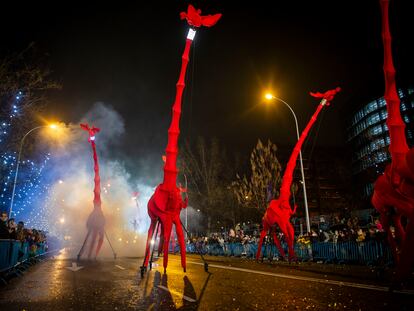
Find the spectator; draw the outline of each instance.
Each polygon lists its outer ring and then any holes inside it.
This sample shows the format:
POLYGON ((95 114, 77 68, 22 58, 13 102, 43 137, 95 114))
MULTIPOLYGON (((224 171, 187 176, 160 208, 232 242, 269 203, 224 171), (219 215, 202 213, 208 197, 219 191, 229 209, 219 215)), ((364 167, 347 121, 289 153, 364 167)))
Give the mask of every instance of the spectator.
POLYGON ((335 230, 334 234, 333 235, 333 243, 337 243, 338 242, 339 234, 338 230, 335 230))
POLYGON ((320 234, 320 241, 325 243, 328 242, 329 242, 330 238, 329 234, 328 233, 328 232, 320 230, 321 231, 320 234))
POLYGON ((235 228, 236 234, 239 230, 240 232, 240 223, 237 223, 235 228))
POLYGON ((226 245, 223 237, 222 236, 218 238, 219 245, 220 245, 223 250, 224 254, 226 251, 226 245))
POLYGON ((366 237, 366 239, 373 240, 375 240, 376 236, 376 227, 372 225, 369 227, 368 234, 366 237))
POLYGON ((375 222, 376 229, 380 232, 383 232, 384 231, 381 223, 379 219, 376 219, 375 222))
POLYGON ((18 240, 22 242, 26 241, 25 240, 24 227, 24 223, 23 221, 19 221, 17 225, 16 233, 17 237, 17 241, 18 240))
POLYGON ((365 239, 366 235, 364 231, 360 228, 359 230, 358 228, 357 235, 356 241, 358 242, 362 242, 366 240, 365 239))
POLYGON ((0 228, 0 239, 9 239, 9 232, 7 224, 8 215, 7 212, 3 212, 1 213, 0 228))
POLYGON ((243 221, 242 229, 245 234, 249 229, 246 223, 244 222, 243 221))
POLYGON ((9 233, 9 239, 13 239, 15 240, 17 239, 16 226, 15 220, 14 218, 10 218, 7 223, 7 225, 9 233))
POLYGON ((310 233, 312 243, 318 242, 319 238, 318 233, 313 229, 311 229, 311 235, 310 233))

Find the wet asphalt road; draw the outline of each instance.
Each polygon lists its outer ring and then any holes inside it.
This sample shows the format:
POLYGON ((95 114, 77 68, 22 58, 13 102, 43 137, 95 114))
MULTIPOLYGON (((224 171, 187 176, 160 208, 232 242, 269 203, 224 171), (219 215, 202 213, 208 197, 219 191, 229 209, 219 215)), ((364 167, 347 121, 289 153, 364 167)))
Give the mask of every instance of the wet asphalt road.
POLYGON ((28 270, 23 277, 14 279, 6 286, 0 288, 0 310, 122 310, 377 310, 414 310, 414 292, 402 293, 390 293, 383 285, 368 277, 347 276, 348 272, 331 274, 310 272, 305 266, 290 266, 286 264, 262 264, 236 258, 210 257, 209 273, 205 272, 201 260, 195 256, 188 256, 188 264, 187 273, 183 273, 178 256, 171 255, 167 275, 158 264, 141 279, 138 268, 142 260, 138 258, 103 259, 96 262, 81 262, 82 269, 74 272, 66 268, 72 266, 73 260, 56 257, 35 265, 28 270))

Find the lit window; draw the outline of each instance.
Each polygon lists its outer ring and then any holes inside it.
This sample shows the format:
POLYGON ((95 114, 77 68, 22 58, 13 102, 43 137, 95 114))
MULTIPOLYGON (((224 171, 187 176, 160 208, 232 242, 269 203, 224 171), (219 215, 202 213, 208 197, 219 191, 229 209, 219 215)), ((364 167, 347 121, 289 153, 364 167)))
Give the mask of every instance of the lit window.
POLYGON ((386 119, 388 114, 386 110, 384 109, 385 110, 380 111, 381 120, 385 120, 386 119))
POLYGON ((386 106, 386 103, 384 98, 380 98, 378 101, 378 105, 379 107, 383 107, 386 106))
POLYGON ((373 135, 377 135, 382 133, 383 132, 382 127, 382 125, 378 125, 374 127, 370 130, 370 134, 373 135))
POLYGON ((380 120, 380 115, 377 113, 375 113, 367 119, 368 125, 372 125, 379 122, 380 120))
POLYGON ((366 114, 367 114, 374 111, 379 107, 377 107, 377 103, 378 102, 374 101, 370 103, 364 108, 366 109, 364 109, 366 114))

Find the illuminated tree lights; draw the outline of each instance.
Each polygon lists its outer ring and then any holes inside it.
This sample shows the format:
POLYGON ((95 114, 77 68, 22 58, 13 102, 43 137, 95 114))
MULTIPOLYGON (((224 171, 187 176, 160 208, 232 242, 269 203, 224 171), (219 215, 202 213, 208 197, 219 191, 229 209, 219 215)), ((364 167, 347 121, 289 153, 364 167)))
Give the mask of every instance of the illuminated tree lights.
MULTIPOLYGON (((28 159, 21 161, 17 180, 13 213, 12 217, 15 217, 23 221, 27 224, 35 225, 40 229, 47 230, 47 221, 44 219, 46 214, 42 203, 46 197, 49 190, 49 186, 43 175, 44 169, 50 159, 50 154, 48 153, 42 157, 40 161, 35 161, 28 159)), ((17 152, 10 149, 9 144, 13 138, 13 120, 24 116, 19 112, 19 105, 25 96, 20 90, 14 97, 7 111, 4 111, 0 119, 0 146, 1 150, 0 157, 0 211, 8 211, 10 207, 14 176, 16 171, 17 152)))

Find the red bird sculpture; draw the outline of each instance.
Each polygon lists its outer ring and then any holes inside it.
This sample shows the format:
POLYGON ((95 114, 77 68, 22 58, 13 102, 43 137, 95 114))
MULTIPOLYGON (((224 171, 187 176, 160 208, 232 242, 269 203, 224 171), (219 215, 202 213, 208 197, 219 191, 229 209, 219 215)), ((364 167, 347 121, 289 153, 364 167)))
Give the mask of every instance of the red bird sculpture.
POLYGON ((190 26, 198 28, 202 26, 209 27, 210 27, 216 24, 220 18, 221 18, 222 14, 217 14, 211 15, 201 16, 201 11, 200 9, 196 10, 191 4, 188 7, 187 12, 181 12, 180 14, 180 18, 182 19, 186 19, 188 23, 190 26))
POLYGON ((329 90, 323 93, 318 92, 312 93, 314 92, 310 92, 310 95, 316 98, 321 98, 325 100, 325 105, 328 106, 330 105, 330 101, 332 101, 334 97, 337 93, 341 91, 341 88, 339 87, 336 88, 331 90, 329 90))
POLYGON ((88 131, 89 135, 88 142, 90 142, 95 140, 95 134, 99 132, 100 130, 100 129, 93 126, 90 128, 88 124, 80 124, 81 128, 86 131, 88 131))

